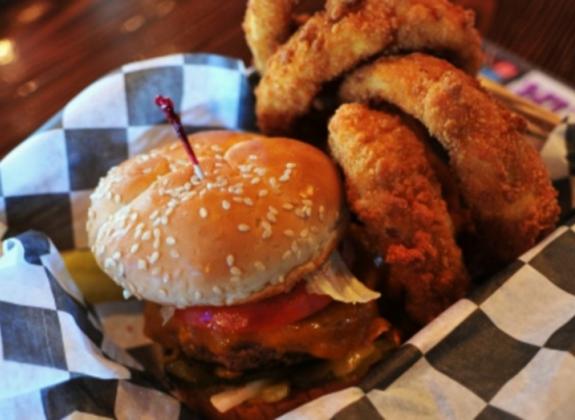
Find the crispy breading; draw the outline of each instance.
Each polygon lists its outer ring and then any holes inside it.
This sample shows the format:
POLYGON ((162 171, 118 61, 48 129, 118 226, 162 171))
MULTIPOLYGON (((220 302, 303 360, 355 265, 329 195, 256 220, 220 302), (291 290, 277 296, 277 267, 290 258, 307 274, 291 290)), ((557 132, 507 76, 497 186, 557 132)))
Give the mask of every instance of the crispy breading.
POLYGON ((247 6, 244 18, 243 25, 247 43, 251 51, 253 57, 254 65, 259 72, 264 72, 267 60, 277 49, 282 44, 288 39, 291 33, 292 12, 300 0, 249 0, 247 6))
POLYGON ((342 0, 329 4, 329 9, 315 14, 283 45, 268 59, 263 77, 256 90, 256 112, 260 129, 267 134, 279 134, 289 132, 297 118, 305 114, 324 83, 334 79, 353 68, 364 60, 379 54, 408 50, 419 50, 432 51, 447 55, 471 73, 478 71, 483 58, 480 38, 473 26, 473 14, 445 0, 363 0, 347 4, 342 0))
POLYGON ((469 283, 461 252, 455 241, 454 230, 446 205, 441 195, 441 187, 428 160, 425 143, 399 117, 372 110, 361 104, 348 104, 340 107, 329 123, 329 144, 331 152, 342 168, 345 176, 348 201, 352 210, 365 226, 365 230, 379 253, 389 266, 389 275, 386 280, 388 295, 405 296, 407 313, 417 322, 424 324, 430 321, 465 293, 469 283))
POLYGON ((556 191, 552 187, 548 173, 536 151, 523 136, 524 121, 494 100, 474 79, 443 60, 421 54, 412 54, 407 56, 382 58, 353 72, 341 86, 340 95, 344 100, 361 102, 384 101, 394 104, 423 123, 448 152, 451 165, 458 179, 463 197, 470 209, 484 247, 495 258, 503 262, 511 260, 530 248, 554 227, 559 214, 556 191))

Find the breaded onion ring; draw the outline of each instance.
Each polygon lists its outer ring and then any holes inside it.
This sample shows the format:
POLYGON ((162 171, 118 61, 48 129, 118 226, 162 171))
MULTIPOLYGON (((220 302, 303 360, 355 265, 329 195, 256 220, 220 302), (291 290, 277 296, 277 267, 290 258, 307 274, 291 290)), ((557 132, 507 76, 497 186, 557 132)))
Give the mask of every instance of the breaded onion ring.
POLYGON ((548 174, 538 154, 523 136, 524 121, 491 98, 474 79, 443 60, 421 54, 414 54, 402 57, 382 58, 353 72, 341 86, 340 95, 345 101, 385 101, 393 104, 420 120, 449 153, 451 165, 459 181, 463 197, 470 209, 479 234, 484 242, 484 246, 499 261, 509 261, 530 248, 555 226, 559 212, 557 194, 551 185, 548 174))
POLYGON ((377 54, 406 50, 432 50, 453 56, 456 62, 472 73, 478 70, 482 61, 481 43, 479 35, 473 26, 473 14, 445 0, 363 0, 346 5, 344 1, 332 1, 327 11, 316 13, 283 45, 266 62, 266 70, 256 90, 256 112, 260 129, 265 133, 287 133, 297 118, 308 111, 314 98, 324 83, 336 78, 362 61, 377 54))
MULTIPOLYGON (((300 4, 302 0, 248 0, 246 11, 242 27, 244 31, 247 43, 253 57, 254 66, 258 72, 264 73, 268 58, 290 37, 297 26, 301 26, 309 19, 310 15, 294 15, 294 9, 300 4)), ((325 8, 331 20, 336 20, 361 0, 326 0, 325 8)))
POLYGON ((255 68, 261 73, 265 70, 266 61, 277 49, 282 44, 288 39, 291 34, 291 25, 293 12, 300 0, 249 0, 248 2, 243 24, 246 40, 252 54, 255 68))
POLYGON ((396 116, 373 110, 359 104, 348 104, 340 107, 329 123, 329 145, 333 155, 345 174, 347 197, 352 210, 364 224, 367 232, 377 250, 389 266, 389 275, 387 279, 388 295, 405 295, 407 313, 416 321, 422 324, 427 323, 464 294, 468 286, 468 278, 460 250, 455 243, 453 226, 446 205, 441 196, 441 187, 428 160, 425 143, 396 116))

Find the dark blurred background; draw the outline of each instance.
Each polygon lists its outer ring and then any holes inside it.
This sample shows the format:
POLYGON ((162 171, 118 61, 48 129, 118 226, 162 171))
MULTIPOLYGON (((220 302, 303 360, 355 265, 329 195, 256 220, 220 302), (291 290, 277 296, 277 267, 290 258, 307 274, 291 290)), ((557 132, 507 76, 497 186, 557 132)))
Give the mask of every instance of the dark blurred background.
MULTIPOLYGON (((236 56, 249 60, 249 55, 240 26, 245 6, 244 0, 0 0, 0 156, 6 153, 57 111, 72 97, 93 80, 126 62, 176 52, 206 51, 236 56)), ((558 78, 575 86, 575 0, 458 0, 458 2, 477 9, 478 24, 486 38, 519 55, 558 78)), ((317 6, 323 2, 314 0, 308 3, 317 6)))

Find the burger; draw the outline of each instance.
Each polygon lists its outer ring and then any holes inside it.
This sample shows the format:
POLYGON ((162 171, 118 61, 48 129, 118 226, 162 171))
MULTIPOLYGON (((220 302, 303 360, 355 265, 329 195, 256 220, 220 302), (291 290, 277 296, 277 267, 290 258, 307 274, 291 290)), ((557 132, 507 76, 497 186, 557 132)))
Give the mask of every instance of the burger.
POLYGON ((111 169, 92 194, 87 226, 90 245, 98 264, 124 291, 125 297, 133 296, 145 301, 145 333, 163 348, 163 369, 179 398, 212 417, 272 417, 319 395, 355 383, 383 354, 398 343, 390 324, 379 316, 376 301, 379 294, 353 276, 338 249, 348 226, 341 180, 333 162, 317 148, 295 140, 228 131, 201 132, 189 137, 201 164, 203 177, 195 173, 182 145, 174 143, 134 157, 111 169))

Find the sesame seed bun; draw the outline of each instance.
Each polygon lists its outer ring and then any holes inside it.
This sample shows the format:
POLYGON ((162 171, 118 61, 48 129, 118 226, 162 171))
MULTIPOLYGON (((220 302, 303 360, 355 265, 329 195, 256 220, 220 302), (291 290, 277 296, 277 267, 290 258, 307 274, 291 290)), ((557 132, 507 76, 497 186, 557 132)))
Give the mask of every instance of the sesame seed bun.
POLYGON ((323 264, 340 239, 345 223, 342 186, 335 166, 326 155, 308 144, 284 138, 269 138, 255 134, 220 131, 197 133, 189 137, 207 178, 200 181, 194 176, 193 169, 180 142, 152 150, 147 154, 136 156, 115 167, 102 179, 92 195, 87 227, 90 245, 98 263, 114 281, 137 297, 163 304, 181 307, 200 305, 232 305, 257 300, 290 290, 305 275, 323 264))

